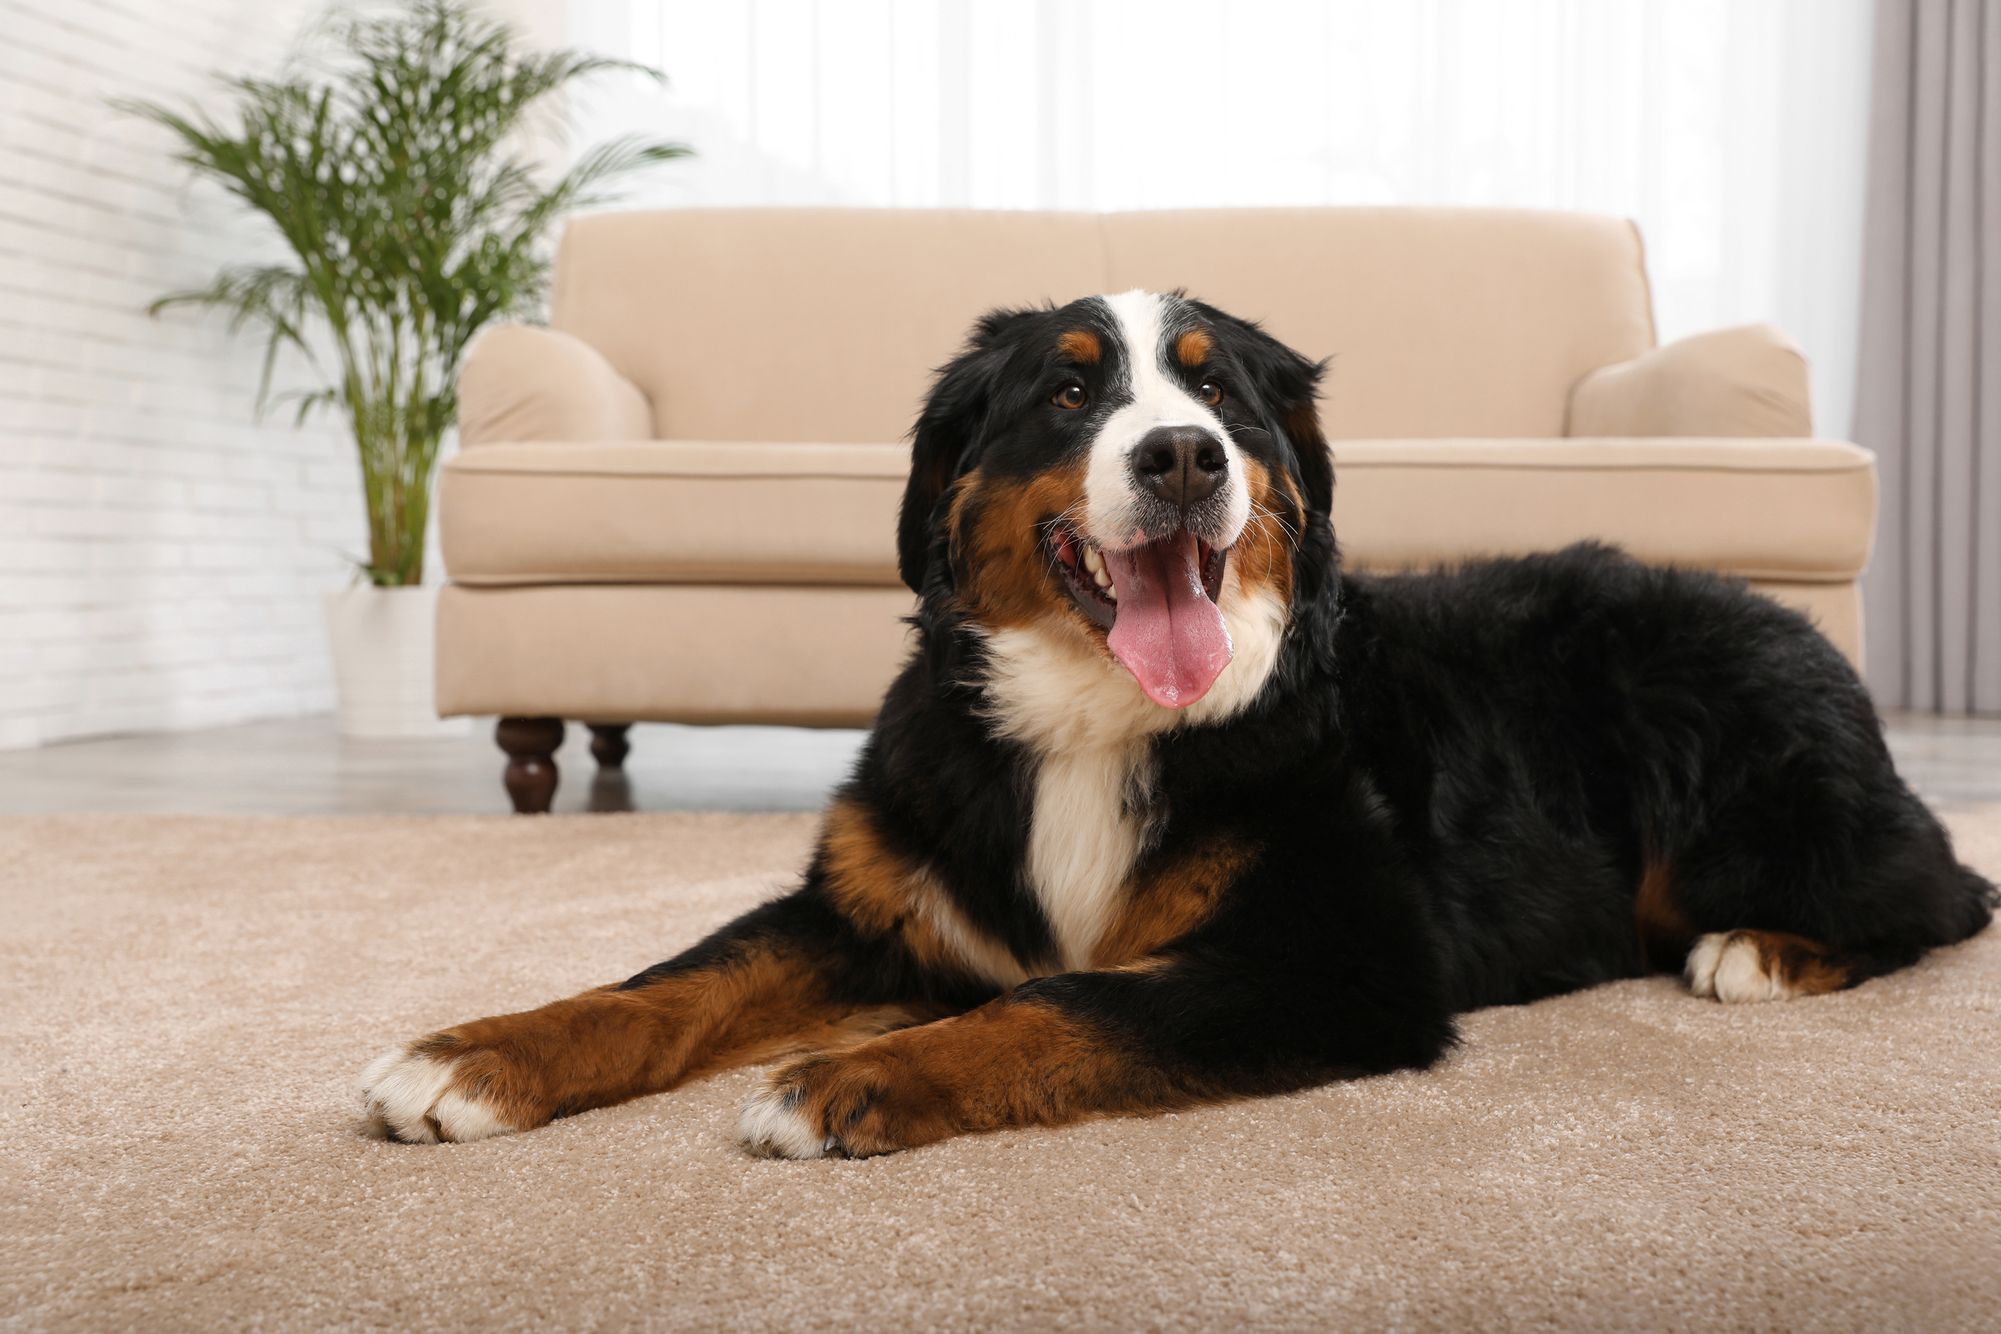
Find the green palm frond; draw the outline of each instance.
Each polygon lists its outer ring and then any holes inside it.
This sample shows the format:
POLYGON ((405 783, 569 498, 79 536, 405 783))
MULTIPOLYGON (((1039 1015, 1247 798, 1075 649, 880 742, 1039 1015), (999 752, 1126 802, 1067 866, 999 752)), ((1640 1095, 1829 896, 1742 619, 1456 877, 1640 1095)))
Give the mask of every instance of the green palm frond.
POLYGON ((546 225, 554 216, 568 210, 595 206, 613 197, 605 187, 619 177, 691 154, 686 145, 644 139, 638 136, 626 136, 602 143, 586 152, 568 172, 536 200, 522 210, 522 221, 530 225, 546 225))
POLYGON ((270 391, 277 357, 284 347, 293 347, 316 372, 319 368, 307 335, 313 310, 311 290, 306 275, 300 270, 279 265, 225 267, 207 287, 169 293, 148 304, 149 315, 180 306, 212 307, 227 312, 230 333, 238 333, 251 324, 262 325, 266 333, 266 346, 260 373, 256 407, 261 412, 271 401, 270 391))
POLYGON ((133 101, 116 104, 169 130, 180 162, 268 220, 290 256, 286 262, 226 267, 206 286, 162 296, 149 310, 205 306, 227 312, 232 332, 257 325, 266 337, 257 406, 270 406, 273 370, 282 351, 294 352, 323 383, 293 395, 300 419, 317 408, 336 407, 346 416, 361 457, 370 531, 369 577, 381 584, 420 583, 431 483, 442 438, 455 416, 458 368, 464 349, 485 323, 535 313, 547 288, 549 231, 565 212, 608 202, 622 179, 690 153, 685 145, 633 136, 594 146, 551 183, 544 183, 515 153, 552 95, 579 80, 614 72, 662 77, 651 68, 578 51, 525 52, 509 27, 448 0, 415 0, 389 14, 337 14, 321 25, 322 49, 279 79, 227 78, 228 114, 133 101))

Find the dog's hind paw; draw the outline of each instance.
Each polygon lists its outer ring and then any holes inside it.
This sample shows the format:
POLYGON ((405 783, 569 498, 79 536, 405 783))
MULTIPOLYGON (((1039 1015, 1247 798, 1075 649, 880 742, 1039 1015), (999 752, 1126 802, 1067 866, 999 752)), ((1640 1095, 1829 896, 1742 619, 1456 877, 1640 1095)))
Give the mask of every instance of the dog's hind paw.
POLYGON ((1702 935, 1688 953, 1684 975, 1692 993, 1727 1003, 1744 1003, 1787 999, 1829 992, 1851 985, 1855 977, 1852 963, 1820 943, 1788 933, 1758 930, 1742 930, 1702 935))

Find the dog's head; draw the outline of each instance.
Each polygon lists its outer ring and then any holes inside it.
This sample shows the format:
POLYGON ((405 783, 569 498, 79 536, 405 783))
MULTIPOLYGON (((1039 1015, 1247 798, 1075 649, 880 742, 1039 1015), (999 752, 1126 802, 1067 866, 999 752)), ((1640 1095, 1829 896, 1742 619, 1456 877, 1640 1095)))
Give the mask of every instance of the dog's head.
POLYGON ((1331 562, 1332 470, 1314 401, 1321 368, 1247 322, 1183 296, 1134 291, 1049 309, 996 311, 980 321, 966 350, 941 371, 914 432, 913 468, 901 509, 898 556, 902 578, 930 604, 943 603, 987 633, 1029 632, 1116 659, 1154 705, 1181 710, 1204 698, 1233 659, 1232 626, 1284 624, 1314 569, 1331 562))

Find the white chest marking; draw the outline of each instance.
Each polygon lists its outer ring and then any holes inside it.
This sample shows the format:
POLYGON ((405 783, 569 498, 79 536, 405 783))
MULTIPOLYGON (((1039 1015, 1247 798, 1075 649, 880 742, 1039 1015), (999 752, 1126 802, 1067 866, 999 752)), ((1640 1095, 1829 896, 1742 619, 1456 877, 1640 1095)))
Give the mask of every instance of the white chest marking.
POLYGON ((1146 763, 1144 742, 1050 753, 1041 759, 1036 780, 1028 856, 1029 881, 1048 921, 1061 967, 1071 971, 1085 969, 1123 897, 1122 891, 1146 837, 1140 819, 1128 809, 1127 793, 1145 791, 1146 776, 1135 771, 1146 763))
POLYGON ((1085 967, 1119 908, 1132 867, 1155 833, 1148 825, 1162 814, 1149 801, 1151 738, 1175 728, 1222 721, 1246 709, 1266 684, 1278 658, 1286 623, 1286 608, 1266 589, 1245 592, 1232 565, 1226 569, 1221 604, 1235 656, 1207 695, 1183 711, 1164 708, 1149 701, 1127 671, 1080 627, 1062 621, 982 633, 989 655, 985 680, 988 717, 1000 734, 1022 743, 1037 757, 1025 879, 1051 928, 1057 957, 1049 962, 1071 970, 1085 967))

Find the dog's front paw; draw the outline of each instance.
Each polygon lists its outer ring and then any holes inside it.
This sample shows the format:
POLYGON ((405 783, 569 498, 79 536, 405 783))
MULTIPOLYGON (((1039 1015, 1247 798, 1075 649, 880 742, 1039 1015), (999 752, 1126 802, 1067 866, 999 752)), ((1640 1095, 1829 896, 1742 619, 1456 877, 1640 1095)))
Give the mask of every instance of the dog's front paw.
POLYGON ((370 1131, 381 1137, 404 1143, 468 1142, 529 1128, 541 1121, 524 1115, 518 1099, 506 1096, 507 1072, 497 1065, 495 1052, 474 1047, 449 1034, 436 1034, 388 1052, 367 1067, 357 1084, 370 1131))
POLYGON ((759 1156, 804 1159, 824 1157, 866 1157, 924 1145, 959 1132, 947 1094, 879 1041, 845 1052, 806 1058, 778 1070, 742 1105, 738 1136, 746 1149, 759 1156))

